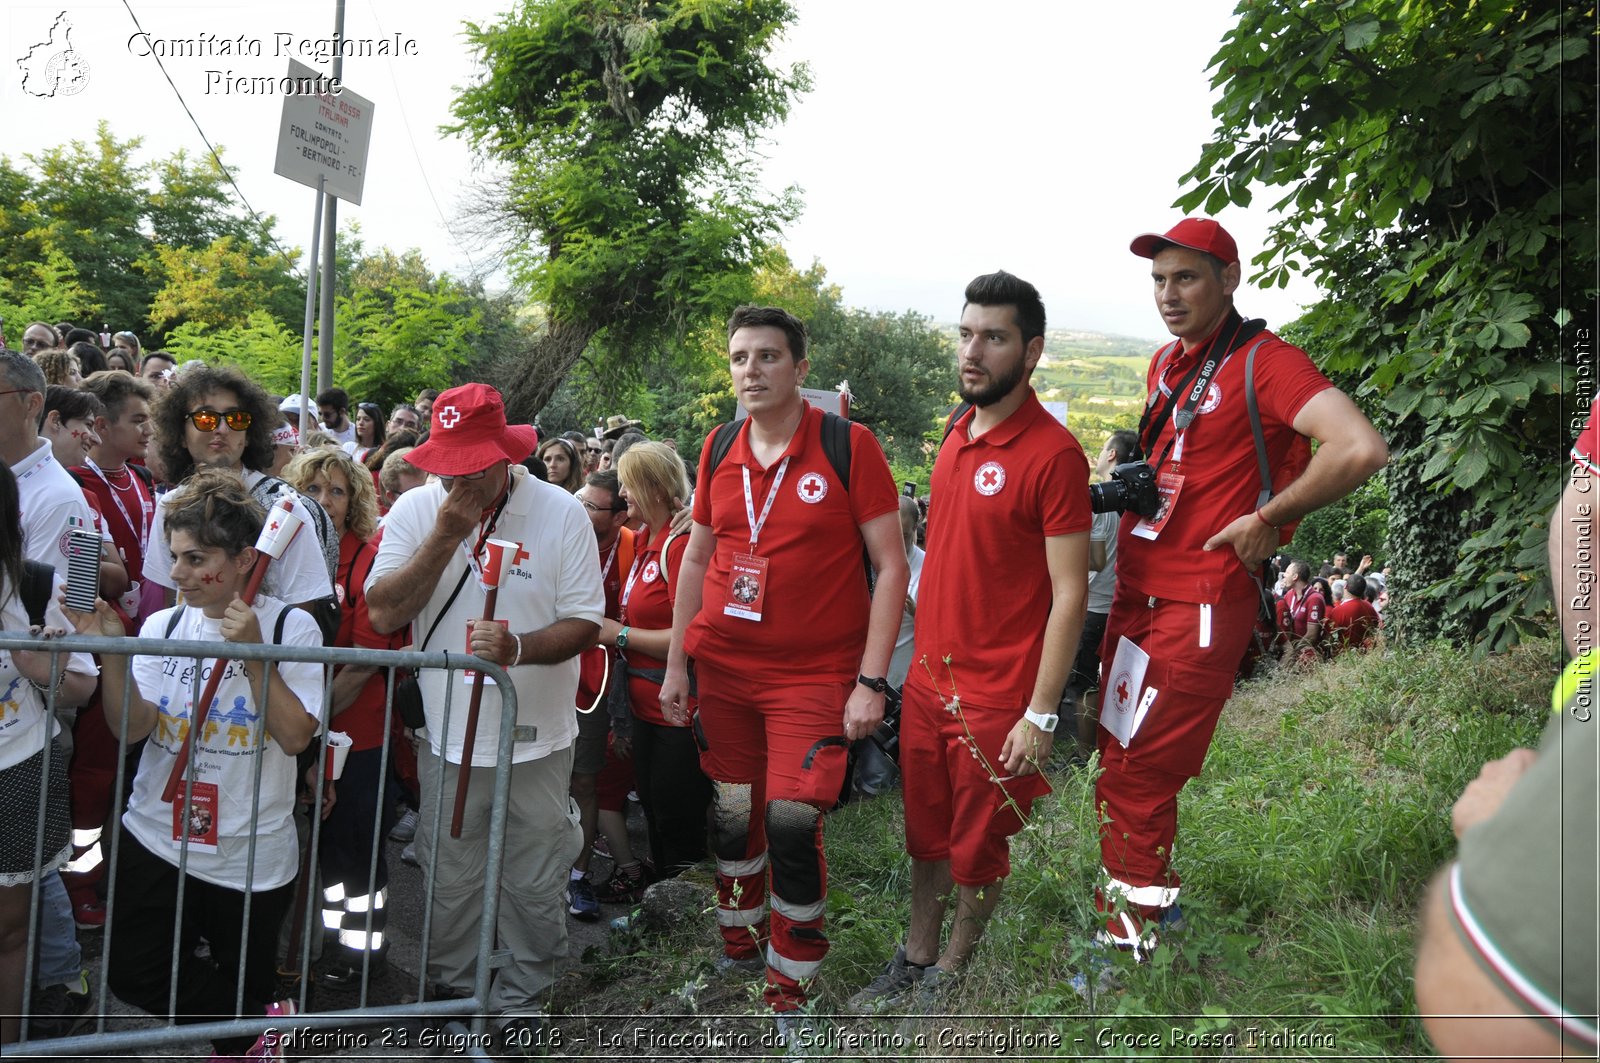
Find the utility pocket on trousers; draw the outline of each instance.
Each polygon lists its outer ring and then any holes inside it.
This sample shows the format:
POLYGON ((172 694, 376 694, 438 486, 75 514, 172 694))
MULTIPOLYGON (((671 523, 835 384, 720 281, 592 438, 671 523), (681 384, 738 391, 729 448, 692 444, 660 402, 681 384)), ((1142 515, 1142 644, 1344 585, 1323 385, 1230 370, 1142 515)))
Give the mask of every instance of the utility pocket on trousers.
POLYGON ((849 743, 841 734, 818 740, 806 753, 802 762, 797 789, 793 799, 825 810, 834 807, 838 800, 848 760, 849 743))

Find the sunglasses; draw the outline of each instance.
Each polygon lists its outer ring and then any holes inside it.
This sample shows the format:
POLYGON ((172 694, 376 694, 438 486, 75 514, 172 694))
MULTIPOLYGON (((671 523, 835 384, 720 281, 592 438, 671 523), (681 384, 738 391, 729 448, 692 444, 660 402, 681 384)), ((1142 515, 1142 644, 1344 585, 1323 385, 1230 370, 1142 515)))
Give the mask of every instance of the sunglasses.
POLYGON ((200 432, 211 432, 216 430, 219 424, 225 422, 230 430, 240 432, 248 430, 253 422, 253 417, 248 411, 237 409, 219 412, 205 407, 189 413, 188 418, 200 432))
POLYGON ((602 448, 596 447, 584 447, 586 453, 598 455, 603 453, 602 448))

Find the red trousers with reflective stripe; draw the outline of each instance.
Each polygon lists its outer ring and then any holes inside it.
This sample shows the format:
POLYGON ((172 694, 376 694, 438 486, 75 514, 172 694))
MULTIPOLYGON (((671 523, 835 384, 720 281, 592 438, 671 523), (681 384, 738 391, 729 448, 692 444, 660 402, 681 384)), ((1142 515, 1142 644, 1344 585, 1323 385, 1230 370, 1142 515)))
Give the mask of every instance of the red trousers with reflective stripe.
MULTIPOLYGON (((768 852, 773 894, 798 908, 818 904, 826 897, 826 867, 820 813, 834 805, 843 785, 847 747, 842 741, 843 709, 853 687, 853 679, 819 684, 772 684, 750 675, 726 671, 697 659, 698 717, 704 744, 701 759, 702 768, 715 783, 748 784, 751 788, 741 859, 751 859, 768 852), (806 829, 769 830, 768 809, 772 802, 797 802, 819 810, 816 823, 806 829)), ((766 998, 775 1010, 787 1010, 805 1002, 802 980, 780 969, 812 969, 828 950, 821 916, 797 920, 771 912, 766 998)), ((719 907, 752 910, 766 900, 766 873, 730 877, 718 872, 719 907)), ((725 949, 734 958, 752 955, 758 936, 751 927, 722 926, 725 949)), ((715 837, 719 860, 736 860, 723 837, 715 837)))
MULTIPOLYGON (((1103 772, 1096 785, 1096 807, 1104 811, 1101 832, 1102 865, 1107 876, 1133 887, 1179 887, 1180 879, 1170 862, 1177 826, 1177 796, 1189 778, 1199 774, 1220 714, 1232 690, 1236 671, 1249 640, 1260 603, 1245 595, 1207 607, 1193 603, 1154 599, 1119 588, 1108 622, 1101 657, 1101 719, 1105 720, 1121 677, 1114 674, 1118 641, 1125 636, 1150 656, 1143 687, 1158 691, 1142 723, 1126 748, 1102 726, 1098 733, 1103 772)), ((1161 906, 1128 905, 1136 924, 1160 914, 1161 906)), ((1097 889, 1097 909, 1106 913, 1116 899, 1097 889)), ((1122 937, 1127 929, 1116 919, 1107 921, 1107 931, 1122 937)))

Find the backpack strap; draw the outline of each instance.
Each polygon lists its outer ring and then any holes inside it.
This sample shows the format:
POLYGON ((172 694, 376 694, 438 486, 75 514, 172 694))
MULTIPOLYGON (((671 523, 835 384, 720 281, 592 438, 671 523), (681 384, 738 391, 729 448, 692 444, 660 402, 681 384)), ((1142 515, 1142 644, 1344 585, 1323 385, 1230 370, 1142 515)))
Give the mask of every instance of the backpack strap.
POLYGON ((465 583, 470 570, 464 568, 458 583, 443 607, 436 616, 418 648, 419 652, 424 651, 429 640, 444 616, 455 601, 465 583))
POLYGON ((941 446, 944 439, 948 437, 953 430, 956 423, 973 407, 971 403, 963 401, 952 409, 947 416, 943 434, 941 438, 941 446))
MULTIPOLYGON (((357 547, 348 570, 344 588, 345 592, 342 604, 348 603, 353 600, 353 586, 356 581, 357 568, 368 551, 372 556, 367 565, 367 573, 370 573, 371 564, 375 561, 376 549, 370 543, 360 542, 357 547)), ((360 581, 364 584, 365 574, 360 581)))
POLYGON ((54 567, 47 562, 25 559, 23 563, 23 575, 19 590, 19 595, 31 626, 44 626, 45 614, 54 585, 54 567))
POLYGON ((170 639, 178 624, 186 607, 180 605, 173 608, 167 625, 164 637, 170 639))
POLYGON ((1267 340, 1260 340, 1247 353, 1245 369, 1245 398, 1253 435, 1261 484, 1261 489, 1258 495, 1257 510, 1273 498, 1273 488, 1271 470, 1259 409, 1254 377, 1254 364, 1257 353, 1267 340))
POLYGON ((821 432, 823 450, 846 492, 850 486, 852 446, 850 420, 830 411, 824 411, 821 432))
POLYGON ((129 462, 126 467, 133 470, 136 475, 144 482, 146 489, 153 492, 154 484, 154 478, 153 474, 146 466, 129 462))
POLYGON ((740 421, 731 421, 718 426, 714 431, 710 440, 710 456, 707 472, 708 482, 727 455, 739 431, 740 421))
POLYGON ((281 645, 287 616, 292 607, 286 605, 280 611, 275 624, 272 642, 273 645, 281 645))

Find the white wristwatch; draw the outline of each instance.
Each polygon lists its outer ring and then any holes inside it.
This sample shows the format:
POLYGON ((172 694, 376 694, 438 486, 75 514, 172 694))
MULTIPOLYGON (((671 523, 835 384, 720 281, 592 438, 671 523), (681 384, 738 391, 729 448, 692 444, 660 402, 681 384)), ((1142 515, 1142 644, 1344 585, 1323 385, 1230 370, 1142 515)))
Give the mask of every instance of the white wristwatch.
POLYGON ((1052 732, 1056 729, 1059 718, 1057 714, 1042 714, 1034 712, 1030 707, 1023 713, 1026 720, 1042 731, 1047 732, 1052 732))

